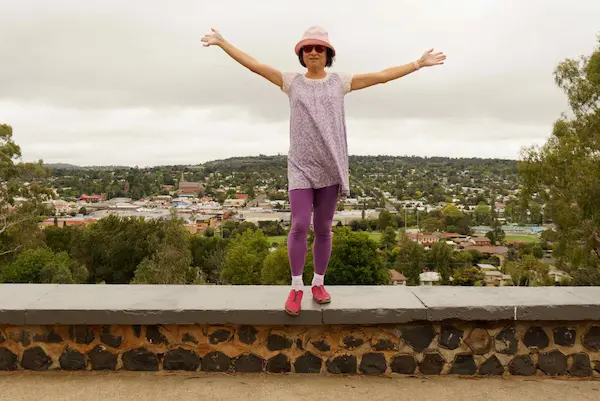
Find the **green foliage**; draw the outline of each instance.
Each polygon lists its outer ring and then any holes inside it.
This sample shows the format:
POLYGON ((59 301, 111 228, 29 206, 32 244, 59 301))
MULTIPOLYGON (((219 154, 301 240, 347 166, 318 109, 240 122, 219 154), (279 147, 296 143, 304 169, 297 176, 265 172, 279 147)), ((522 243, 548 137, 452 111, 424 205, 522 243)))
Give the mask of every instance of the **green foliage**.
POLYGON ((11 283, 56 283, 65 284, 82 283, 86 281, 88 275, 86 268, 70 258, 67 252, 62 252, 54 253, 50 248, 37 248, 33 249, 28 249, 18 254, 16 258, 10 263, 4 266, 0 271, 0 282, 11 283))
POLYGON ((391 251, 396 245, 397 240, 397 234, 394 228, 390 226, 388 226, 385 230, 381 238, 380 243, 380 248, 387 251, 391 251))
POLYGON ((382 262, 377 252, 377 243, 370 238, 368 234, 361 232, 354 232, 346 227, 341 228, 336 228, 334 232, 331 257, 326 277, 326 283, 334 285, 346 285, 350 284, 359 285, 369 285, 388 284, 390 280, 389 272, 382 262))
POLYGON ((262 231, 257 231, 247 230, 242 234, 238 234, 236 238, 229 242, 226 251, 224 265, 221 274, 221 279, 226 283, 237 285, 255 285, 260 284, 263 262, 268 253, 269 244, 266 237, 262 231))
POLYGON ((551 284, 548 275, 549 269, 548 265, 539 261, 532 255, 525 255, 521 261, 512 261, 505 264, 503 268, 504 272, 512 277, 513 284, 517 286, 532 286, 547 285, 551 284))
POLYGON ((566 94, 571 110, 571 118, 564 114, 555 122, 552 134, 543 146, 523 149, 523 156, 518 168, 523 184, 523 202, 538 201, 546 205, 546 214, 555 223, 557 230, 557 241, 553 249, 553 254, 559 267, 572 273, 582 270, 590 272, 600 270, 600 185, 600 102, 600 85, 597 78, 600 73, 600 37, 598 44, 590 56, 582 56, 579 60, 567 59, 560 63, 554 71, 555 82, 566 94))
POLYGON ((425 261, 425 248, 409 239, 407 235, 402 234, 398 246, 393 252, 395 255, 395 269, 403 274, 407 279, 407 285, 419 285, 420 283, 419 275, 423 272, 425 261))
POLYGON ((200 269, 202 276, 206 282, 213 284, 221 284, 220 274, 225 260, 225 251, 227 244, 227 240, 217 237, 208 237, 200 235, 193 235, 190 239, 190 245, 192 256, 192 265, 200 269))
POLYGON ((268 254, 265 259, 261 274, 261 283, 267 285, 287 285, 291 284, 291 277, 287 246, 280 246, 274 251, 268 254))
POLYGON ((387 227, 392 227, 393 229, 393 217, 391 213, 387 210, 382 210, 384 211, 381 211, 378 218, 378 222, 377 226, 380 231, 385 231, 387 227))
POLYGON ((484 274, 476 267, 459 268, 454 271, 452 285, 457 286, 473 286, 484 279, 484 274))
POLYGON ((258 226, 258 228, 262 230, 266 236, 276 236, 285 235, 285 230, 278 221, 273 221, 267 220, 269 221, 259 221, 258 226))
POLYGON ((0 124, 0 257, 9 256, 18 250, 42 245, 40 241, 41 235, 37 223, 39 217, 50 213, 42 202, 54 198, 53 192, 40 183, 49 173, 48 169, 42 168, 42 160, 35 163, 25 163, 19 162, 21 155, 21 149, 13 140, 13 131, 11 126, 6 124, 0 124))
POLYGON ((440 275, 442 284, 446 285, 450 284, 450 278, 453 272, 451 267, 453 252, 453 248, 449 245, 443 240, 434 243, 428 253, 428 257, 433 264, 434 268, 440 275))

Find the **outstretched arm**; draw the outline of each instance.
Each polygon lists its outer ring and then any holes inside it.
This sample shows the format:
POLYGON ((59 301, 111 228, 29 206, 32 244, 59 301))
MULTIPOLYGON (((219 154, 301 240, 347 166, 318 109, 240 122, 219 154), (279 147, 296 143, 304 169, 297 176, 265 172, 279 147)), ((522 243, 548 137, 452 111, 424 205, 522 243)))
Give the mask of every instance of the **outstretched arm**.
POLYGON ((399 66, 386 69, 378 72, 361 74, 354 75, 352 79, 351 90, 356 90, 366 88, 374 85, 381 84, 400 78, 416 71, 421 68, 444 64, 446 57, 442 52, 434 53, 432 55, 433 49, 426 51, 421 58, 414 62, 399 66))
POLYGON ((253 72, 265 78, 281 88, 283 84, 282 79, 282 75, 280 71, 274 68, 259 62, 224 39, 220 33, 213 28, 211 33, 205 35, 201 41, 204 42, 204 46, 207 47, 212 45, 220 47, 230 56, 239 63, 253 72))

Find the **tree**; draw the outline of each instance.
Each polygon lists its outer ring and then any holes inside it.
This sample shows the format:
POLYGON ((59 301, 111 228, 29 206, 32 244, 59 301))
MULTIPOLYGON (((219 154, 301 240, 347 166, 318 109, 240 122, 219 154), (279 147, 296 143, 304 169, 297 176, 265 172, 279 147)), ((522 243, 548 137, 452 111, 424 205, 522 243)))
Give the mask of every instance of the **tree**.
POLYGON ((190 235, 182 225, 183 221, 177 218, 176 212, 172 212, 169 220, 163 221, 161 225, 161 230, 156 233, 152 233, 147 239, 151 245, 152 253, 144 258, 136 268, 132 282, 134 284, 197 284, 203 282, 199 274, 199 269, 192 265, 192 253, 190 247, 190 235))
POLYGON ((388 284, 390 280, 389 272, 383 263, 377 252, 377 243, 371 239, 369 235, 363 232, 354 232, 345 226, 341 228, 335 228, 334 232, 331 257, 328 268, 326 279, 327 283, 334 285, 371 285, 388 284))
POLYGON ((378 219, 378 228, 381 232, 385 231, 387 227, 393 227, 393 224, 392 215, 388 210, 384 210, 380 212, 378 219))
POLYGON ((221 278, 226 283, 237 285, 256 285, 260 284, 263 263, 268 253, 269 244, 263 232, 259 230, 255 231, 251 230, 247 230, 242 234, 238 234, 235 239, 229 242, 226 251, 224 265, 221 274, 221 278))
POLYGON ((381 238, 380 243, 380 248, 385 250, 387 251, 391 251, 396 245, 396 240, 397 234, 393 227, 389 226, 385 229, 385 230, 381 238))
POLYGON ((452 284, 456 286, 474 286, 478 282, 484 279, 484 274, 476 267, 470 267, 466 268, 460 268, 455 270, 453 274, 453 280, 452 284))
POLYGON ((221 238, 216 236, 210 237, 199 235, 195 235, 190 238, 190 247, 192 255, 192 264, 201 270, 202 276, 208 283, 215 284, 221 284, 220 274, 225 261, 225 251, 227 244, 227 240, 221 238))
POLYGON ((548 265, 539 261, 533 255, 525 255, 521 261, 515 262, 507 262, 503 269, 505 273, 510 275, 514 284, 518 286, 548 285, 550 281, 548 275, 549 268, 548 265))
POLYGON ((431 249, 428 254, 433 265, 441 277, 442 284, 446 285, 450 284, 450 278, 452 275, 451 263, 452 259, 453 248, 442 240, 437 242, 432 245, 431 249))
POLYGON ((274 251, 268 254, 265 259, 261 273, 261 283, 267 285, 288 285, 291 283, 290 264, 289 266, 288 250, 286 246, 280 246, 274 251))
POLYGON ((394 251, 395 257, 395 269, 406 276, 408 285, 420 285, 420 275, 423 271, 425 259, 425 251, 423 247, 409 238, 406 234, 402 234, 398 246, 394 251))
POLYGON ((32 236, 38 236, 39 231, 36 219, 41 215, 48 214, 43 201, 54 198, 54 193, 37 182, 48 175, 49 171, 42 167, 42 160, 35 163, 25 163, 19 162, 21 155, 20 147, 12 140, 13 131, 11 126, 6 124, 0 124, 0 256, 9 255, 28 246, 40 245, 32 242, 32 236))
POLYGON ((571 110, 570 117, 564 114, 554 123, 552 134, 543 146, 534 146, 523 149, 522 159, 519 164, 519 171, 523 185, 523 198, 525 202, 538 201, 546 205, 546 217, 553 221, 557 229, 557 244, 552 248, 558 267, 575 274, 578 269, 600 271, 600 192, 600 152, 600 36, 597 45, 590 56, 583 56, 578 59, 567 59, 560 63, 554 71, 555 84, 566 93, 571 110))
POLYGON ((173 244, 162 244, 151 256, 145 257, 136 269, 132 284, 197 284, 201 283, 198 269, 190 265, 192 261, 191 253, 188 248, 179 247, 173 244))
POLYGON ((65 284, 84 283, 87 279, 87 272, 86 268, 70 258, 67 252, 62 252, 54 253, 51 249, 44 247, 31 249, 20 252, 12 262, 4 266, 0 271, 0 282, 11 283, 54 283, 65 284))

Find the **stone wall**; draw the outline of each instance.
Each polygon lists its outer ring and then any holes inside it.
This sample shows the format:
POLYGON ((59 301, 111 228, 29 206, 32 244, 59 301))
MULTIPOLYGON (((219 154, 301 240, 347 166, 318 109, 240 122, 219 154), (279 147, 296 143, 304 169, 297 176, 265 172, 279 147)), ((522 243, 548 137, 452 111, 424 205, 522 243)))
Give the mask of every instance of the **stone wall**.
POLYGON ((389 375, 393 374, 416 375, 530 375, 600 377, 600 321, 525 322, 505 321, 478 322, 450 321, 445 323, 413 322, 405 324, 281 326, 223 325, 59 325, 42 326, 22 325, 0 325, 0 370, 122 370, 145 371, 174 370, 217 372, 245 372, 389 375))

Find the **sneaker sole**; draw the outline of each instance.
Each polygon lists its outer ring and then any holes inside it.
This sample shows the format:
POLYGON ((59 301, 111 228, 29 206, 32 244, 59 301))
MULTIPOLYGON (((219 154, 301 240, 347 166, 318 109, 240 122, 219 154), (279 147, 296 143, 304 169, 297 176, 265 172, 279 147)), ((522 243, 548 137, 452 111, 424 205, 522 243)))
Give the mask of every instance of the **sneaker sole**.
POLYGON ((288 315, 293 316, 299 316, 300 312, 295 313, 290 311, 286 308, 285 311, 288 315))
POLYGON ((314 299, 316 303, 321 304, 327 304, 331 302, 331 299, 321 300, 314 299))

